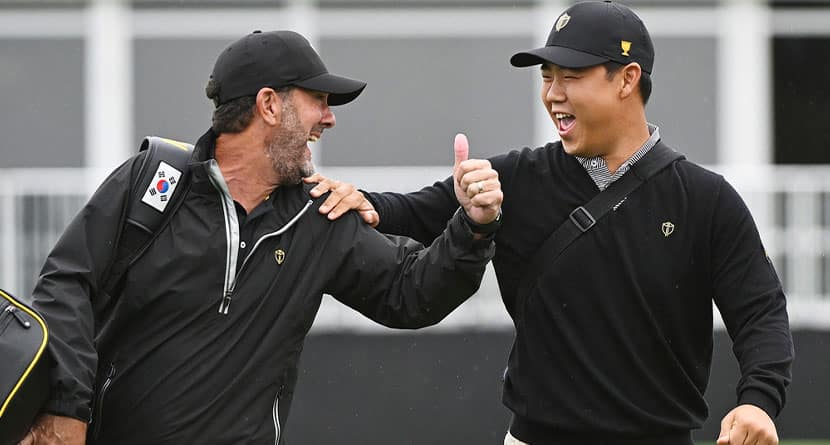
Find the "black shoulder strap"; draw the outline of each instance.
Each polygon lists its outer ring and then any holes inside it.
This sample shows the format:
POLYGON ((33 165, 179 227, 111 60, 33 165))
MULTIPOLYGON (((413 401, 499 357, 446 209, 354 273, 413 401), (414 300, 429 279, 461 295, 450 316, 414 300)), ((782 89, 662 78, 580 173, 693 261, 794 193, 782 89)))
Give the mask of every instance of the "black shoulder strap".
POLYGON ((677 160, 686 159, 683 155, 668 147, 660 141, 639 160, 623 176, 593 198, 587 204, 578 207, 571 212, 568 219, 557 228, 536 253, 533 260, 529 265, 519 286, 518 293, 519 298, 528 295, 535 287, 545 268, 554 262, 568 246, 572 244, 579 236, 588 231, 603 217, 633 191, 655 174, 677 160))
POLYGON ((188 166, 193 148, 190 144, 154 136, 144 138, 139 151, 148 151, 131 185, 130 198, 122 224, 121 234, 118 239, 116 254, 107 273, 103 288, 108 295, 116 297, 124 274, 132 263, 139 258, 171 218, 183 201, 189 187, 190 172, 188 166))

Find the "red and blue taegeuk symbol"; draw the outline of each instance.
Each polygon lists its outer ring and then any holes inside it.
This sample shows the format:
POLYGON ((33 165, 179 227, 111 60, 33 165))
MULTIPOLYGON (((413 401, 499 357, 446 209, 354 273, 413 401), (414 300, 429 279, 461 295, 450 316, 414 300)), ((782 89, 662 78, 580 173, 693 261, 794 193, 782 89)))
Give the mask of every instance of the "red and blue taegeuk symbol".
POLYGON ((163 179, 162 179, 158 181, 156 185, 156 189, 161 193, 166 193, 169 189, 169 184, 167 180, 163 179))

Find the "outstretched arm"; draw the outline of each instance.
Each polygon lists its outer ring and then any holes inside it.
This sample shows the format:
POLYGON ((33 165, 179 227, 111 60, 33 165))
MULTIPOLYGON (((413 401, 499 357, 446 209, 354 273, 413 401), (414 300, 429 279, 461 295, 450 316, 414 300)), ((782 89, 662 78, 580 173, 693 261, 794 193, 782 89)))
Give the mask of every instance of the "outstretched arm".
POLYGON ((494 254, 493 234, 499 223, 497 219, 503 197, 497 174, 486 160, 469 160, 466 138, 458 136, 455 143, 454 192, 460 205, 441 235, 427 248, 414 241, 400 237, 384 236, 357 221, 355 216, 348 217, 338 224, 339 229, 349 232, 340 236, 353 240, 341 256, 342 262, 328 293, 372 319, 390 327, 415 328, 436 324, 478 289, 486 264, 494 254))
MULTIPOLYGON (((397 193, 373 193, 361 191, 351 184, 317 175, 304 179, 307 183, 319 183, 311 192, 312 197, 319 197, 326 193, 331 192, 319 211, 332 220, 338 218, 348 210, 357 210, 365 222, 384 233, 408 236, 428 245, 441 233, 459 205, 453 176, 415 192, 405 194, 397 193)), ((466 137, 456 140, 456 148, 467 147, 466 137)), ((470 183, 464 185, 469 186, 476 178, 470 177, 470 183)))

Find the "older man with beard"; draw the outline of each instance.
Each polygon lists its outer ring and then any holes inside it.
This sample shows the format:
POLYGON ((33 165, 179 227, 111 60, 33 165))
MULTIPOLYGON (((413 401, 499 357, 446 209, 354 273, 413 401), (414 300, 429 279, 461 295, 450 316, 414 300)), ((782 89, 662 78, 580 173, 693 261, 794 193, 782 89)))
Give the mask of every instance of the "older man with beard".
POLYGON ((414 328, 435 324, 476 291, 494 249, 492 240, 502 199, 498 178, 488 161, 468 160, 466 138, 456 138, 455 189, 461 206, 436 241, 427 248, 409 239, 383 236, 360 221, 356 212, 332 222, 317 212, 324 199, 312 199, 301 179, 313 172, 308 144, 336 124, 330 106, 351 102, 363 91, 365 83, 330 74, 305 38, 291 31, 253 33, 231 44, 218 58, 206 90, 216 107, 211 128, 197 142, 186 174, 192 178, 179 207, 142 256, 129 267, 119 295, 101 296, 121 228, 121 216, 131 197, 132 175, 145 154, 130 159, 110 175, 65 232, 49 256, 34 293, 35 305, 51 327, 50 351, 56 362, 52 375, 52 394, 43 414, 22 442, 26 444, 197 444, 280 443, 297 376, 297 359, 325 292, 372 319, 389 327, 414 328), (103 299, 115 302, 101 308, 103 299))

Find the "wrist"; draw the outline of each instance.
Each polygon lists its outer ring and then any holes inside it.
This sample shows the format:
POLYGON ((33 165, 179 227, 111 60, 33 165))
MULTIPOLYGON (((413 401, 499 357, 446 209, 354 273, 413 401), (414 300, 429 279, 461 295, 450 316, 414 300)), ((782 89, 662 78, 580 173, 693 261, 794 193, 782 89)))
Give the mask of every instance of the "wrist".
POLYGON ((495 219, 489 223, 483 224, 478 223, 471 218, 464 209, 463 207, 460 207, 458 211, 461 218, 474 235, 489 235, 494 233, 500 228, 502 214, 500 209, 495 219))

